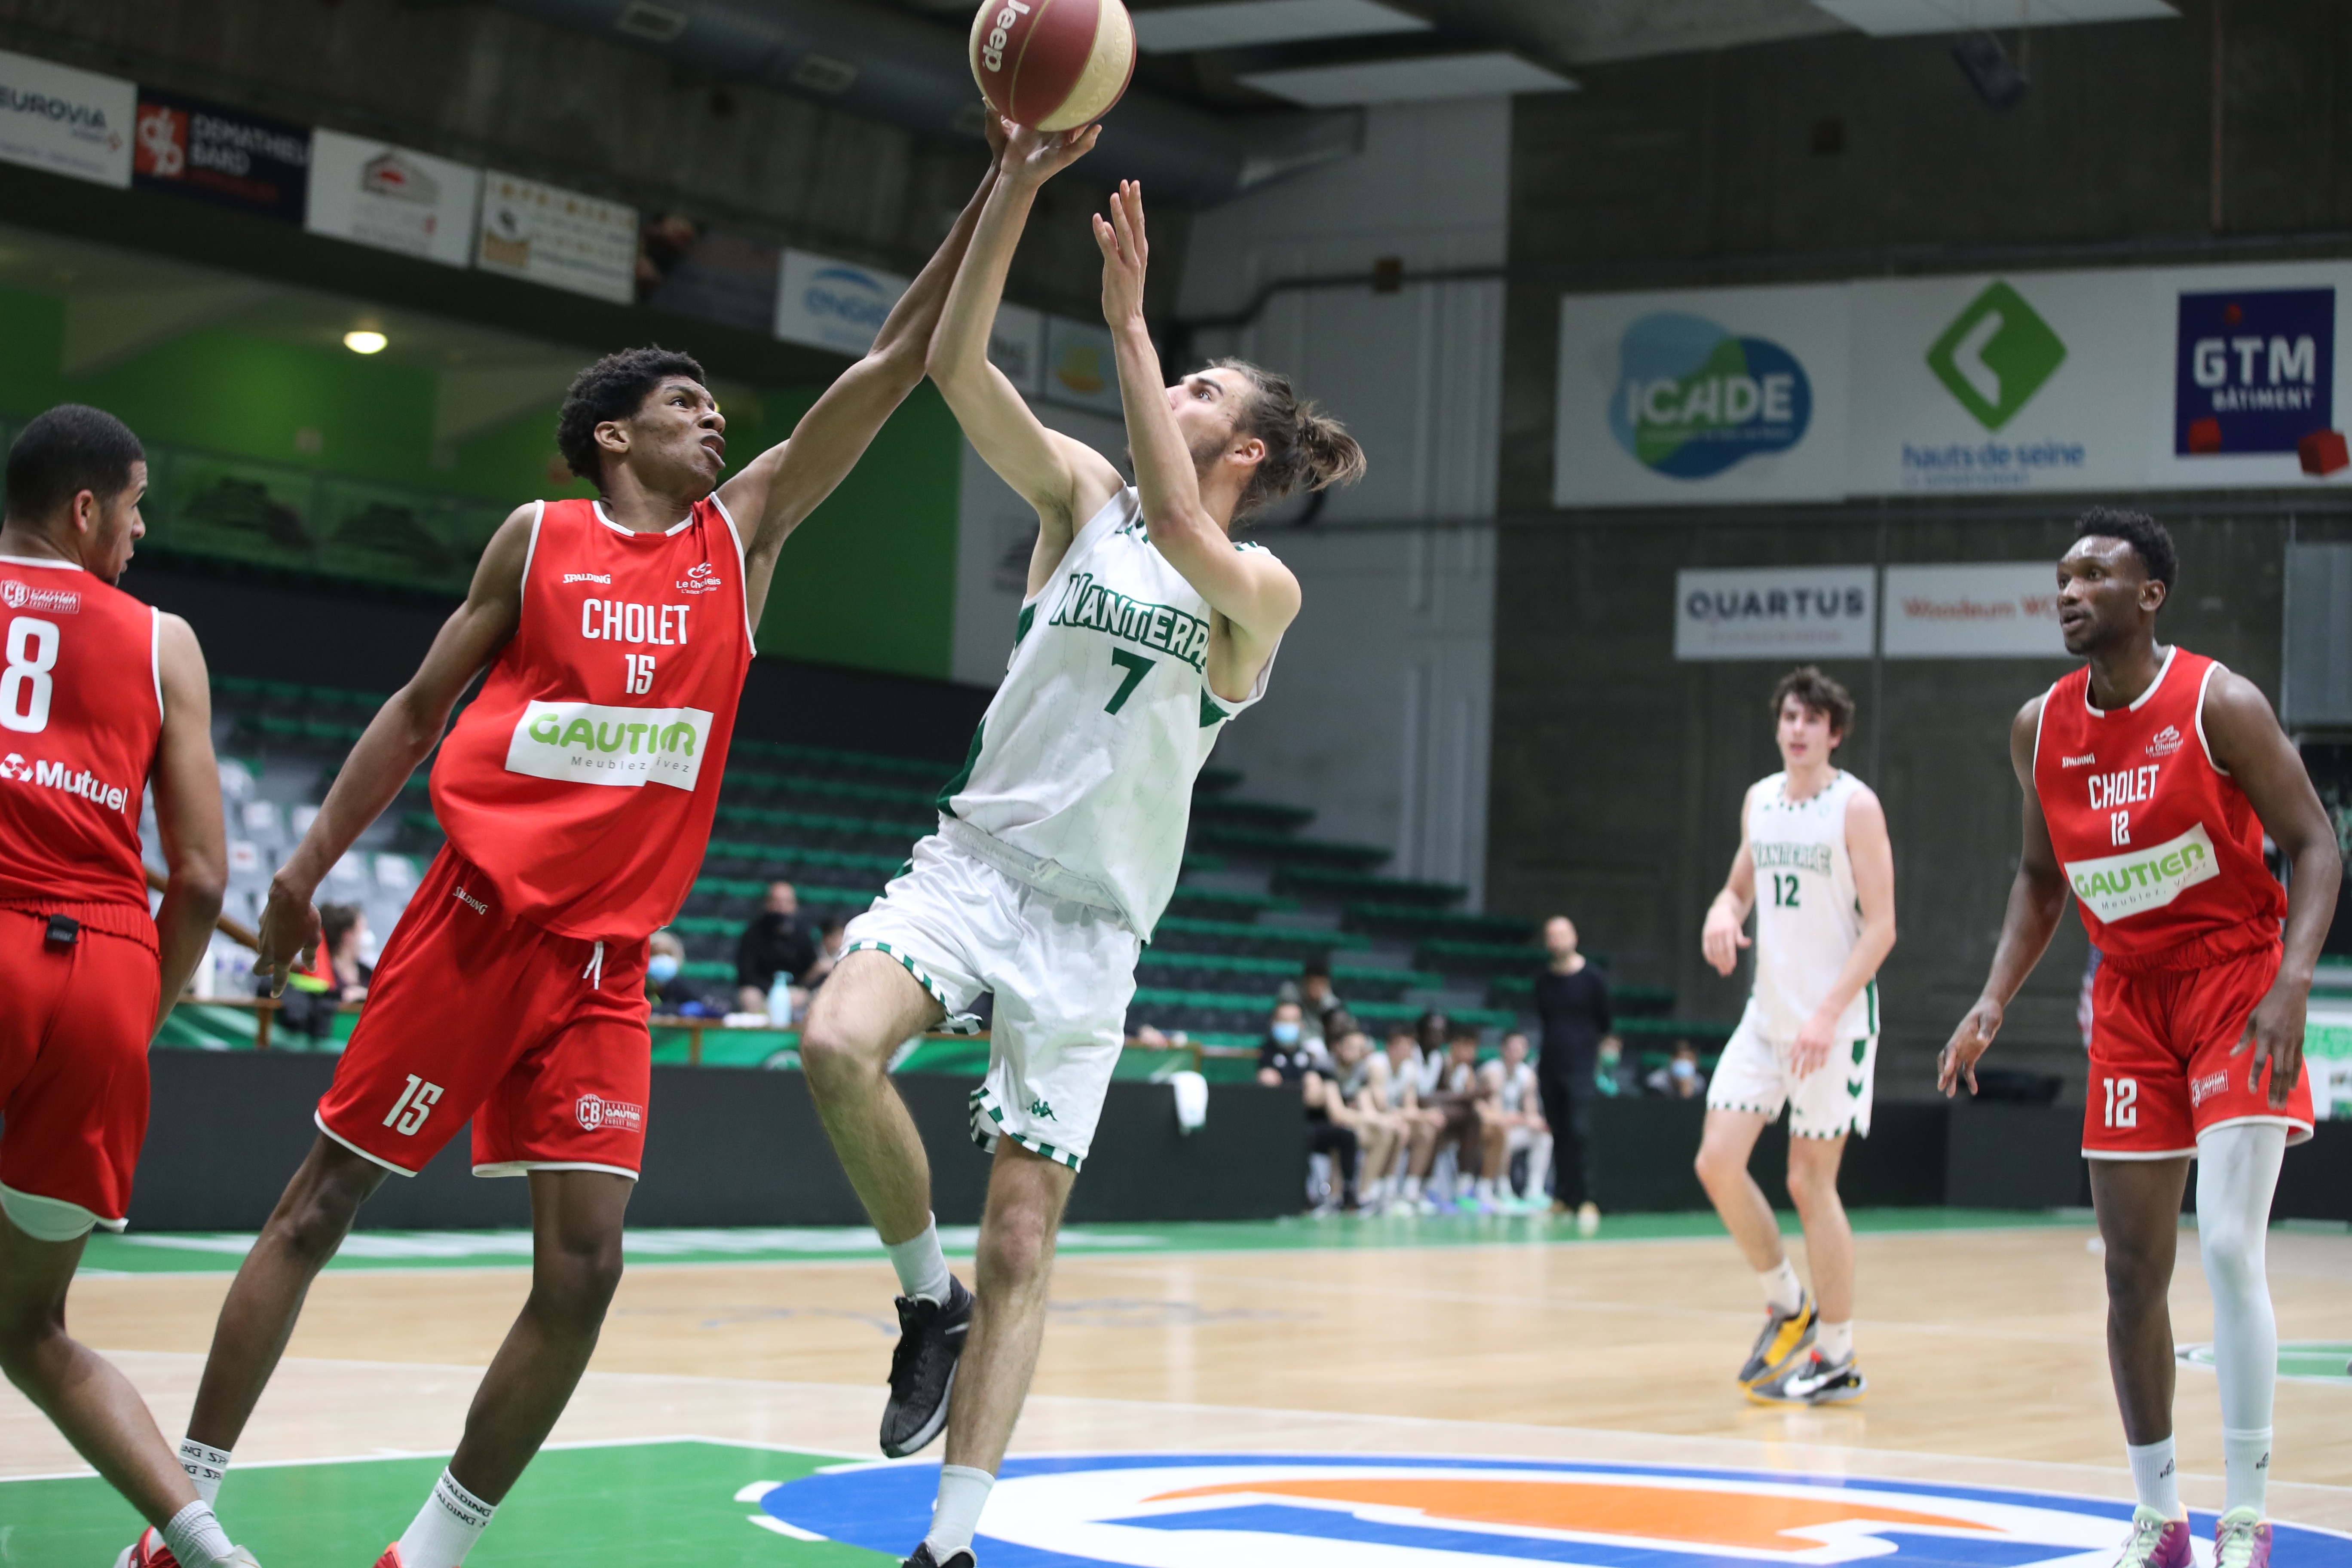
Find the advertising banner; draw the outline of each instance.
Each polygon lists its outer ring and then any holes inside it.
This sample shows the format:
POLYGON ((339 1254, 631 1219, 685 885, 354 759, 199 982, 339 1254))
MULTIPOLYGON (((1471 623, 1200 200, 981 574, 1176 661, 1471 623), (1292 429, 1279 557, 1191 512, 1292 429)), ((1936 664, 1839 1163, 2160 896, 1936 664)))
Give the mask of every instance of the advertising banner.
POLYGON ((639 236, 637 214, 633 207, 490 169, 484 175, 477 265, 483 269, 625 305, 634 301, 639 236))
POLYGON ((2054 562, 1890 566, 1885 570, 1884 652, 1887 658, 2067 658, 2057 622, 2054 562))
POLYGON ((772 330, 775 337, 858 357, 867 353, 892 308, 912 280, 857 264, 789 248, 782 255, 772 330))
POLYGON ((11 52, 0 51, 0 160, 120 188, 130 185, 137 89, 132 82, 72 68, 11 52))
POLYGON ((1868 658, 1875 651, 1875 567, 1843 565, 1683 570, 1676 574, 1675 657, 1681 661, 1776 660, 1801 658, 1868 658))
POLYGON ((635 284, 638 303, 751 331, 769 331, 773 321, 781 249, 751 236, 709 226, 677 213, 649 215, 641 226, 635 284))
POLYGON ((1113 340, 1108 328, 1097 322, 1088 322, 1051 315, 1045 319, 1043 395, 1053 401, 1114 416, 1123 416, 1113 340))
POLYGON ((312 132, 305 227, 310 232, 460 268, 470 264, 481 179, 480 170, 416 151, 320 128, 312 132))
POLYGON ((1846 491, 1848 310, 1844 285, 1568 297, 1561 300, 1554 498, 1557 506, 1682 505, 1835 499, 1846 491))
POLYGON ((2339 468, 2331 475, 2306 475, 2300 451, 2305 438, 2344 429, 2352 414, 2352 386, 2347 381, 2352 338, 2346 297, 2352 291, 2352 263, 2330 262, 2162 270, 2150 275, 2158 291, 2148 335, 2161 357, 2146 374, 2170 395, 2151 432, 2149 482, 2155 488, 2304 486, 2321 477, 2346 483, 2352 470, 2339 468))
POLYGON ((1043 391, 1045 348, 1045 315, 1040 311, 1004 302, 1000 307, 991 331, 988 357, 1024 395, 1034 395, 1043 391))
POLYGON ((132 183, 137 186, 194 196, 299 224, 304 219, 312 136, 310 128, 144 88, 139 92, 132 163, 132 183))
POLYGON ((2144 371, 2154 280, 2145 272, 1945 277, 1858 284, 1853 287, 1849 492, 1860 494, 2137 489, 2146 481, 2145 432, 2162 392, 2144 371))

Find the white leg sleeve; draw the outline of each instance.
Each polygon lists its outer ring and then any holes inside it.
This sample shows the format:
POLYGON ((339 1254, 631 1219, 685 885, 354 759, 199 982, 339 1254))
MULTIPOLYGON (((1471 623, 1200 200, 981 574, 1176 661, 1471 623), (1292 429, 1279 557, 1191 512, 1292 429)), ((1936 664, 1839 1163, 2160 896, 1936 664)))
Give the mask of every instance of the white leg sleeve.
POLYGON ((2266 1279, 2265 1243, 2272 1202, 2282 1164, 2287 1129, 2281 1125, 2248 1123, 2214 1129, 2200 1139, 2196 1203, 2200 1256, 2214 1306, 2216 1366, 2224 1431, 2252 1432, 2271 1427, 2277 1363, 2276 1325, 2266 1279))

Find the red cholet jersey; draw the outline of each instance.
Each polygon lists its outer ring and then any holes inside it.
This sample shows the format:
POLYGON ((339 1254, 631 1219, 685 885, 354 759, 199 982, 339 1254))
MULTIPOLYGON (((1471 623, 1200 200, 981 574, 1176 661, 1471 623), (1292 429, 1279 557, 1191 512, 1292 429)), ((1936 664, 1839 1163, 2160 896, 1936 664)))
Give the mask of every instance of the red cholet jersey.
POLYGON ((0 907, 69 914, 86 925, 155 946, 139 827, 146 784, 157 756, 163 719, 158 612, 68 562, 0 555, 0 907))
POLYGON ((2285 892, 2263 865, 2262 827, 2245 795, 2211 756, 2201 719, 2204 697, 2220 664, 2176 647, 2168 651, 2155 683, 2129 708, 2105 711, 2091 705, 2087 666, 2059 679, 2043 700, 2033 756, 2033 780, 2049 834, 2094 945, 2122 971, 2195 967, 2280 942, 2285 892))
POLYGON ((634 532, 611 521, 599 502, 577 500, 541 502, 523 573, 520 618, 513 637, 492 663, 482 690, 445 741, 430 778, 434 811, 457 853, 490 878, 510 912, 556 934, 587 940, 640 941, 667 922, 683 902, 705 852, 740 689, 753 650, 745 592, 742 547, 732 519, 714 496, 697 503, 686 520, 665 532, 634 532))

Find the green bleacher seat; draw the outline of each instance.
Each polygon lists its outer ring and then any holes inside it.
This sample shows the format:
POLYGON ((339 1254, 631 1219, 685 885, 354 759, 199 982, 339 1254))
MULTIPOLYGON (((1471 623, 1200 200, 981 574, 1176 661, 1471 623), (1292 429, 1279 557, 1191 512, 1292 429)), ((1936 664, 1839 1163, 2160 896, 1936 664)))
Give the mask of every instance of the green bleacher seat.
POLYGON ((1435 910, 1414 905, 1364 901, 1346 905, 1345 923, 1352 930, 1399 930, 1420 935, 1424 942, 1430 936, 1444 932, 1456 937, 1478 937, 1493 942, 1527 933, 1533 923, 1517 917, 1484 915, 1435 910))
POLYGON ((1360 871, 1387 862, 1392 852, 1381 847, 1303 839, 1284 831, 1262 827, 1209 822, 1194 827, 1193 841, 1208 847, 1283 862, 1286 866, 1325 867, 1360 871))
POLYGON ((779 845, 755 844, 713 838, 708 846, 707 858, 748 861, 760 864, 799 865, 877 873, 878 881, 897 873, 906 863, 906 855, 878 855, 779 845))
POLYGON ((1207 910, 1228 912, 1243 910, 1288 911, 1300 908, 1297 900, 1280 895, 1192 887, 1180 884, 1174 892, 1170 908, 1196 911, 1207 910))
POLYGON ((839 770, 931 780, 934 788, 954 772, 956 763, 854 752, 740 737, 731 742, 732 753, 805 763, 839 770))
POLYGON ((1174 915, 1163 916, 1153 934, 1152 949, 1180 952, 1254 952, 1285 955, 1291 963, 1348 945, 1348 939, 1338 931, 1174 915))
POLYGON ((1304 827, 1317 815, 1312 808, 1212 795, 1194 803, 1192 818, 1196 825, 1213 824, 1291 833, 1304 827))
POLYGON ((1386 905, 1409 905, 1433 909, 1458 902, 1467 895, 1467 888, 1451 884, 1389 879, 1360 871, 1315 866, 1286 865, 1276 873, 1276 885, 1282 889, 1335 898, 1355 898, 1386 905))
POLYGON ((1217 795, 1229 791, 1239 784, 1243 776, 1239 770, 1223 767, 1210 766, 1202 768, 1195 778, 1195 794, 1217 795))
POLYGON ((688 979, 726 982, 733 979, 737 972, 734 963, 717 961, 690 961, 680 963, 679 973, 688 979))
MULTIPOLYGON (((1612 1007, 1620 1014, 1639 1016, 1670 1010, 1675 995, 1672 988, 1611 984, 1610 990, 1612 1007)), ((1493 976, 1488 983, 1490 994, 1497 1002, 1506 1001, 1524 1005, 1531 1004, 1536 976, 1532 973, 1493 976)))
POLYGON ((728 791, 803 795, 908 807, 910 817, 936 820, 936 789, 877 784, 865 784, 799 774, 779 773, 739 768, 730 764, 724 776, 722 789, 728 791))
POLYGON ((886 839, 910 844, 927 831, 929 825, 854 817, 845 817, 754 807, 720 805, 716 812, 718 820, 820 835, 886 839))
MULTIPOLYGON (((789 877, 803 904, 837 908, 854 906, 862 908, 878 893, 879 887, 854 888, 804 881, 789 877)), ((734 898, 756 900, 765 898, 767 881, 699 876, 692 885, 691 895, 710 898, 734 898)), ((740 932, 743 922, 714 917, 687 917, 672 923, 686 930, 686 919, 708 920, 730 927, 730 934, 740 932)), ((706 931, 716 926, 699 928, 706 931)))
POLYGON ((1546 951, 1537 943, 1479 942, 1439 937, 1423 941, 1418 946, 1417 962, 1424 966, 1451 972, 1499 973, 1528 973, 1548 962, 1546 951))
POLYGON ((1736 1021, 1728 1023, 1653 1017, 1630 1017, 1615 1020, 1614 1030, 1622 1037, 1686 1039, 1696 1046, 1727 1040, 1738 1026, 1736 1021))
POLYGON ((425 833, 438 836, 443 832, 435 816, 428 810, 404 812, 400 820, 407 827, 425 833))
MULTIPOLYGON (((1278 983, 1298 977, 1301 962, 1293 958, 1223 953, 1168 952, 1156 947, 1147 950, 1139 964, 1139 973, 1181 972, 1265 976, 1278 983)), ((1333 965, 1330 979, 1346 994, 1346 986, 1381 986, 1393 989, 1436 988, 1443 985, 1443 977, 1433 973, 1359 965, 1333 965)))

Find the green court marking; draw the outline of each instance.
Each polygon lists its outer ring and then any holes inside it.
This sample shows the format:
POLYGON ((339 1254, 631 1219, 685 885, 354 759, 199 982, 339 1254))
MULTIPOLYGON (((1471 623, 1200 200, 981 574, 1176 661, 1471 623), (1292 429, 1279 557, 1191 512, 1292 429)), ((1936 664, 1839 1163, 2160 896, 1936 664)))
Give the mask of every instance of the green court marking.
MULTIPOLYGON (((469 1568, 639 1568, 648 1564, 693 1564, 697 1568, 869 1568, 893 1561, 883 1554, 835 1543, 795 1542, 749 1521, 760 1509, 734 1498, 751 1483, 793 1481, 841 1458, 698 1439, 546 1449, 501 1505, 493 1525, 467 1560, 469 1568)), ((225 1527, 268 1566, 371 1563, 415 1516, 446 1460, 445 1456, 235 1467, 218 1501, 225 1527)), ((101 1479, 79 1477, 0 1481, 0 1563, 38 1565, 111 1563, 142 1526, 131 1509, 101 1479)))
MULTIPOLYGON (((2278 1374, 2282 1379, 2352 1385, 2352 1342, 2284 1342, 2278 1347, 2278 1374)), ((2209 1342, 2179 1345, 2176 1357, 2181 1364, 2210 1371, 2214 1368, 2213 1348, 2209 1342)))
MULTIPOLYGON (((1321 1251, 1555 1243, 1582 1245, 1571 1220, 1540 1215, 1441 1215, 1433 1216, 1295 1217, 1253 1222, 1190 1222, 1066 1227, 1058 1250, 1076 1256, 1145 1256, 1244 1251, 1321 1251)), ((876 1233, 861 1227, 630 1229, 624 1243, 629 1266, 879 1260, 884 1253, 876 1233)), ((518 1229, 474 1231, 360 1231, 349 1237, 331 1268, 340 1269, 527 1267, 530 1254, 530 1233, 518 1229)), ((93 1234, 83 1259, 84 1273, 169 1274, 234 1272, 255 1239, 250 1234, 209 1233, 93 1234)), ((1853 1229, 1865 1234, 2080 1226, 2086 1216, 2054 1213, 1941 1208, 1850 1210, 1853 1229)), ((1608 1216, 1591 1242, 1675 1240, 1721 1237, 1723 1230, 1712 1212, 1608 1216)), ((970 1257, 978 1238, 974 1226, 941 1226, 941 1240, 950 1256, 970 1257)), ((1799 1233, 1793 1213, 1780 1216, 1784 1233, 1799 1233)))

